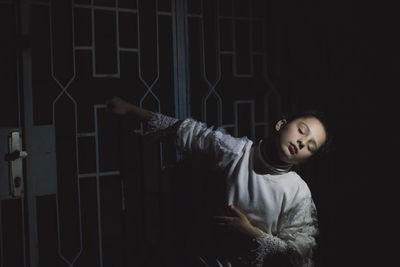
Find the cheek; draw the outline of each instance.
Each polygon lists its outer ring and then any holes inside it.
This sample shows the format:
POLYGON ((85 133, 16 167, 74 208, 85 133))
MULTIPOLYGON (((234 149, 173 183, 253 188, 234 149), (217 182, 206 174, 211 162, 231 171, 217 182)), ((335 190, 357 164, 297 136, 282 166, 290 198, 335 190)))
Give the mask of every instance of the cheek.
POLYGON ((303 150, 300 156, 301 156, 301 158, 305 160, 306 159, 310 158, 312 156, 311 152, 310 152, 307 150, 303 150))
POLYGON ((297 134, 297 131, 295 130, 291 131, 287 131, 285 135, 285 141, 287 142, 291 142, 295 143, 298 138, 299 138, 297 134))
POLYGON ((297 133, 297 129, 292 127, 288 127, 290 128, 286 128, 282 131, 281 136, 281 140, 286 140, 284 141, 291 140, 295 139, 297 133))

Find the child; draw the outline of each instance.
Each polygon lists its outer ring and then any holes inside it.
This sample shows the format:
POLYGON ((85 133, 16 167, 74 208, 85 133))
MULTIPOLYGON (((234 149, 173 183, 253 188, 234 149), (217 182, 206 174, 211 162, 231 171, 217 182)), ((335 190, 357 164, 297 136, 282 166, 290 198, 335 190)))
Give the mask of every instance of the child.
POLYGON ((328 138, 326 125, 317 113, 307 113, 276 122, 275 133, 271 138, 255 143, 245 138, 236 138, 218 129, 208 128, 205 124, 191 119, 179 120, 135 106, 116 96, 106 102, 112 113, 122 115, 131 113, 147 124, 152 131, 162 132, 174 138, 175 146, 184 153, 201 154, 211 162, 223 177, 224 189, 220 203, 215 204, 229 206, 229 213, 214 216, 214 222, 220 233, 232 233, 231 237, 240 236, 237 240, 223 234, 217 237, 226 241, 217 244, 225 244, 225 249, 207 251, 207 249, 199 251, 200 261, 206 266, 239 266, 243 265, 262 266, 268 257, 275 256, 286 259, 294 266, 312 266, 312 251, 316 246, 315 237, 318 233, 316 211, 308 185, 290 168, 305 161, 325 148, 328 138))

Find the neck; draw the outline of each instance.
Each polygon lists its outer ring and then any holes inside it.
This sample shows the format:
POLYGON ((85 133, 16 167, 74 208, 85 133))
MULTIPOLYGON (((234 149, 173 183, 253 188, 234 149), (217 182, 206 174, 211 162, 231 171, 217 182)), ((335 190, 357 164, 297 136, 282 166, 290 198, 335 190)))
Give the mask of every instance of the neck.
POLYGON ((260 159, 256 159, 254 168, 256 172, 260 173, 277 174, 281 174, 290 171, 293 165, 288 163, 284 162, 279 158, 278 149, 274 140, 269 141, 265 139, 258 144, 257 151, 259 155, 260 159))
POLYGON ((261 151, 262 155, 264 158, 264 160, 268 162, 275 167, 280 168, 284 168, 284 169, 293 167, 292 166, 292 164, 288 163, 285 162, 280 159, 278 151, 278 146, 276 141, 271 138, 270 141, 264 139, 261 144, 261 151))

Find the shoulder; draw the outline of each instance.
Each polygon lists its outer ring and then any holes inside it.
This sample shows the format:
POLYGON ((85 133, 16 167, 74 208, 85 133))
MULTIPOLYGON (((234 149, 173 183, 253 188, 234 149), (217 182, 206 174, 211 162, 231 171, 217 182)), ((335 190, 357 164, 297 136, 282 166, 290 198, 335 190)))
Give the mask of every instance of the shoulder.
POLYGON ((288 202, 288 204, 291 203, 290 207, 296 203, 297 203, 303 199, 310 198, 311 198, 311 192, 306 182, 302 179, 300 175, 293 171, 291 171, 283 175, 285 179, 282 179, 282 184, 285 188, 285 196, 288 202))
POLYGON ((300 187, 304 186, 306 185, 305 181, 301 178, 299 174, 294 171, 291 171, 281 174, 278 175, 279 179, 280 180, 284 182, 293 186, 300 187))
POLYGON ((293 171, 292 170, 292 175, 296 177, 295 178, 297 185, 297 190, 296 197, 297 199, 312 198, 312 194, 310 189, 308 185, 304 179, 297 173, 293 171))
POLYGON ((221 149, 225 150, 234 154, 241 154, 246 151, 250 149, 253 143, 253 142, 246 137, 235 137, 226 132, 224 128, 219 128, 215 130, 215 137, 221 149))
POLYGON ((308 186, 308 185, 297 172, 293 171, 289 171, 291 172, 288 172, 288 176, 289 175, 293 178, 291 178, 296 185, 297 185, 298 189, 299 190, 304 191, 302 192, 311 194, 311 192, 308 186))

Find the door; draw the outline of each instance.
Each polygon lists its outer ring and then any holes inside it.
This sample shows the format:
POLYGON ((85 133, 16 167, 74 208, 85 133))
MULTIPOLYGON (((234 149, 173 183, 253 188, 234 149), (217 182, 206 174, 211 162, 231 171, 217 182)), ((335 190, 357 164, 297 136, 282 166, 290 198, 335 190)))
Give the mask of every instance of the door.
POLYGON ((168 255, 161 248, 166 246, 164 233, 169 233, 166 218, 163 214, 167 190, 161 178, 162 171, 175 157, 173 151, 158 143, 143 144, 141 136, 144 127, 128 117, 123 118, 106 113, 105 99, 116 95, 149 109, 174 116, 178 109, 175 105, 177 88, 176 54, 175 3, 170 1, 31 1, 22 7, 24 14, 29 14, 28 19, 22 18, 30 43, 23 55, 25 109, 30 111, 25 118, 26 140, 30 153, 27 163, 30 214, 31 266, 134 266, 159 265, 168 255))
MULTIPOLYGON (((224 128, 235 136, 247 136, 255 140, 267 134, 267 124, 279 115, 280 93, 269 82, 267 69, 264 1, 258 0, 249 1, 141 0, 137 1, 119 0, 39 0, 23 1, 17 7, 12 2, 2 1, 2 20, 13 21, 20 30, 19 51, 15 47, 16 38, 10 38, 9 50, 1 52, 7 60, 2 67, 9 72, 4 78, 10 85, 2 98, 6 108, 2 114, 18 114, 23 109, 22 116, 6 117, 1 134, 5 136, 12 130, 23 131, 25 147, 29 155, 26 159, 26 209, 23 199, 14 199, 2 188, 2 223, 2 232, 15 233, 13 254, 18 253, 18 260, 25 259, 29 266, 161 266, 178 262, 181 255, 175 238, 180 229, 175 225, 180 215, 177 211, 176 184, 171 166, 175 165, 178 157, 170 144, 147 142, 142 136, 143 126, 128 116, 120 117, 107 113, 104 103, 107 98, 117 95, 146 108, 180 118, 193 117, 224 128), (8 225, 10 217, 19 224, 8 225), (20 86, 22 93, 20 102, 18 93, 20 86)), ((2 259, 6 260, 8 245, 7 235, 2 234, 2 259)), ((2 162, 2 183, 7 183, 6 163, 2 162)), ((11 36, 15 35, 8 23, 3 23, 5 32, 11 36)))

